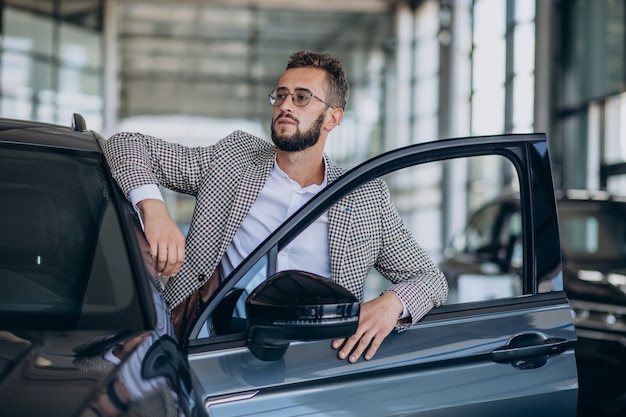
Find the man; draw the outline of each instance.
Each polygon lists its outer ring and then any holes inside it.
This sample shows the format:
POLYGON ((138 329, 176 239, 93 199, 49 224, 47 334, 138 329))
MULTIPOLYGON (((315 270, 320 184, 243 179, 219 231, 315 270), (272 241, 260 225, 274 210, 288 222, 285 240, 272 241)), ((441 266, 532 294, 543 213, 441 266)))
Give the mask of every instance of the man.
MULTIPOLYGON (((271 135, 273 144, 238 130, 211 147, 191 148, 139 134, 121 133, 113 136, 105 143, 105 152, 113 175, 143 216, 144 230, 159 272, 164 276, 170 276, 165 291, 176 325, 184 329, 195 316, 199 304, 206 302, 222 279, 284 220, 342 172, 323 152, 328 135, 342 120, 348 96, 348 85, 341 62, 325 54, 301 51, 293 54, 270 97, 273 108, 271 135), (187 241, 171 218, 156 185, 195 196, 196 204, 187 241)), ((378 297, 362 304, 357 332, 351 337, 333 341, 333 348, 339 349, 338 357, 355 363, 363 353, 365 359, 371 359, 386 336, 395 328, 401 331, 417 321, 431 309, 442 304, 447 296, 447 280, 404 227, 391 201, 387 187, 382 181, 371 181, 334 206, 288 246, 289 253, 280 253, 278 269, 300 269, 333 279, 362 299, 366 275, 373 265, 393 285, 378 297)), ((178 335, 185 338, 188 330, 181 330, 178 335)))

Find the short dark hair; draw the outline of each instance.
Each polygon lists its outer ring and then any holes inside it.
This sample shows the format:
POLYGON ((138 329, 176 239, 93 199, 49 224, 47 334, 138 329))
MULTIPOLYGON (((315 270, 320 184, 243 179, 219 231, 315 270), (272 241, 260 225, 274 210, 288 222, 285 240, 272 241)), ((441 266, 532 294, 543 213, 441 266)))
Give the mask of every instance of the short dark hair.
POLYGON ((343 67, 340 61, 327 54, 312 52, 307 50, 304 50, 293 53, 290 57, 286 69, 295 68, 318 68, 323 70, 327 73, 328 85, 326 101, 330 103, 333 107, 338 107, 345 110, 349 94, 349 87, 343 67))

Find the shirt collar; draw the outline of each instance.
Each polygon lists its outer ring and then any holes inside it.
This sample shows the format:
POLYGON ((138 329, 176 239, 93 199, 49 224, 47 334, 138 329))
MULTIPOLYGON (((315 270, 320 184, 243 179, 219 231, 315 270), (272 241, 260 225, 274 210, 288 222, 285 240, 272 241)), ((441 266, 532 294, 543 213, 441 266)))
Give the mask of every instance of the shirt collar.
POLYGON ((302 187, 295 181, 288 176, 285 172, 281 170, 276 161, 276 155, 274 155, 274 164, 270 175, 276 178, 289 183, 292 187, 296 187, 304 192, 308 192, 316 194, 328 184, 328 165, 326 155, 323 155, 324 169, 324 178, 322 184, 313 184, 306 187, 302 187))

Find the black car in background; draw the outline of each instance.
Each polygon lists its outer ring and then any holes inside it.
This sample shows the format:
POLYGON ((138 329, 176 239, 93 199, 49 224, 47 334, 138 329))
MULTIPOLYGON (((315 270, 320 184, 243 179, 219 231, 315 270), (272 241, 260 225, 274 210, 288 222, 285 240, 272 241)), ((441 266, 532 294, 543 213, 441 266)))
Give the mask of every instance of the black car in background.
POLYGON ((582 337, 606 340, 619 340, 626 335, 626 198, 612 197, 605 193, 592 194, 582 191, 570 191, 563 194, 557 201, 559 216, 564 264, 564 285, 571 302, 578 334, 582 337))
MULTIPOLYGON (((267 238, 218 286, 187 340, 176 340, 158 277, 137 215, 112 180, 101 151, 102 137, 87 130, 81 117, 76 115, 73 128, 34 122, 0 119, 0 413, 1 417, 60 416, 85 417, 122 416, 373 416, 489 416, 525 417, 529 415, 574 416, 577 410, 578 378, 574 350, 577 340, 566 294, 562 291, 561 256, 546 138, 542 135, 509 135, 452 139, 414 145, 385 153, 360 165, 329 185, 267 238), (339 360, 330 340, 351 335, 358 323, 360 303, 353 295, 332 281, 298 271, 276 272, 278 253, 318 217, 338 207, 349 220, 351 192, 373 178, 385 177, 394 187, 403 213, 418 199, 404 197, 421 190, 414 185, 445 163, 498 156, 518 171, 524 233, 519 243, 524 250, 517 295, 468 303, 452 302, 433 310, 417 324, 386 339, 373 359, 352 364, 339 360)), ((407 221, 407 226, 420 228, 424 223, 407 221)), ((367 246, 357 241, 356 251, 367 246)))
MULTIPOLYGON (((626 372, 626 198, 619 198, 604 192, 589 192, 582 189, 556 193, 563 262, 563 283, 570 302, 579 341, 577 350, 580 378, 580 417, 586 409, 593 416, 622 416, 626 411, 626 380, 623 376, 626 372)), ((520 271, 523 248, 519 243, 522 235, 520 202, 518 194, 506 194, 480 207, 470 218, 463 232, 457 235, 445 251, 445 257, 439 266, 448 278, 452 287, 461 285, 466 278, 478 275, 495 282, 517 282, 520 271)))
MULTIPOLYGON (((570 300, 579 336, 588 338, 604 340, 621 340, 626 334, 626 198, 617 198, 603 192, 592 193, 578 190, 556 193, 563 262, 564 288, 570 300)), ((500 197, 484 205, 471 216, 463 232, 457 235, 446 249, 440 267, 453 287, 466 275, 492 276, 497 280, 505 276, 513 278, 520 274, 521 261, 523 254, 521 243, 522 234, 520 201, 518 195, 513 194, 500 197)))

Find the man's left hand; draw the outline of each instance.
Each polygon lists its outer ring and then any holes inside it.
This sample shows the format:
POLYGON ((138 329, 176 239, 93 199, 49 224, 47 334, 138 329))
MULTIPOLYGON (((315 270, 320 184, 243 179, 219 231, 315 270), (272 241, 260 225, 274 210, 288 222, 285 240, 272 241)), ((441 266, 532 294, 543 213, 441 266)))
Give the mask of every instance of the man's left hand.
POLYGON ((346 339, 337 339, 332 342, 332 346, 335 350, 341 348, 337 355, 341 359, 347 359, 351 363, 355 363, 365 352, 364 359, 369 360, 373 357, 387 335, 391 333, 404 309, 403 305, 399 298, 394 294, 390 292, 385 292, 380 296, 361 305, 359 323, 355 334, 346 339))

